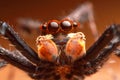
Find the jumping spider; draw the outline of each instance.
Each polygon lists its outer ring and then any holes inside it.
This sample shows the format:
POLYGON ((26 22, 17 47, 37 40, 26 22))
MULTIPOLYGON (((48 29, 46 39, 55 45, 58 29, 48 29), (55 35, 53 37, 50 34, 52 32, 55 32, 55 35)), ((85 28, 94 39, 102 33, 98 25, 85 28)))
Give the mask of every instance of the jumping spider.
POLYGON ((34 79, 39 80, 83 80, 86 75, 90 75, 98 71, 99 67, 103 65, 103 64, 114 51, 117 55, 120 55, 120 51, 118 47, 120 44, 120 25, 113 25, 109 26, 94 44, 86 51, 85 48, 85 35, 81 32, 75 32, 76 28, 80 27, 79 23, 71 20, 72 19, 66 18, 60 21, 56 20, 52 20, 47 22, 40 26, 41 31, 41 35, 36 39, 36 43, 38 48, 38 53, 37 53, 30 47, 25 43, 23 39, 19 37, 19 35, 15 32, 11 26, 4 22, 0 22, 0 34, 5 37, 8 38, 11 43, 16 46, 17 51, 12 52, 2 47, 0 47, 0 58, 4 59, 4 60, 13 65, 28 73, 28 75, 34 79))

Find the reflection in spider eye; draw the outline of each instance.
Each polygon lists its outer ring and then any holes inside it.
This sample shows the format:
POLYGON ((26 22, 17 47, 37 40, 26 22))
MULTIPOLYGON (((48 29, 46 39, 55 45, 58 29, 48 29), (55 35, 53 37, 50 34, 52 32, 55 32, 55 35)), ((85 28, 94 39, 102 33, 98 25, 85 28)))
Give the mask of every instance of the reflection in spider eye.
POLYGON ((72 24, 68 21, 63 21, 61 24, 61 26, 63 30, 67 30, 68 31, 72 29, 72 24))
POLYGON ((54 22, 52 22, 50 23, 51 27, 57 28, 58 27, 58 23, 54 22))
POLYGON ((50 32, 54 32, 55 31, 56 32, 59 28, 59 24, 56 22, 50 22, 48 25, 48 29, 50 32))

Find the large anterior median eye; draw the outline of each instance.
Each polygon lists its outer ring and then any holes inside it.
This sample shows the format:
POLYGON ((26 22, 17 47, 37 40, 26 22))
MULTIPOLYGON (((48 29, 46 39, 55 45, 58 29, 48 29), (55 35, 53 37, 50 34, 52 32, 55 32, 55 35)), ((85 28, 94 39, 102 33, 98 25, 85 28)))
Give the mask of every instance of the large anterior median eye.
POLYGON ((39 55, 40 59, 53 62, 57 60, 55 59, 57 59, 59 55, 58 54, 58 50, 56 45, 51 39, 53 38, 52 35, 46 35, 44 36, 39 36, 36 41, 37 43, 38 53, 38 57, 39 55))
POLYGON ((66 45, 65 52, 66 50, 66 56, 67 56, 72 59, 70 60, 73 61, 81 57, 86 53, 85 46, 85 36, 82 32, 78 32, 76 33, 72 33, 68 34, 67 38, 68 36, 70 38, 66 45))
POLYGON ((52 33, 53 31, 53 33, 57 32, 59 28, 59 24, 58 21, 50 21, 48 24, 48 31, 52 33))
POLYGON ((70 21, 66 20, 65 20, 61 22, 61 27, 63 31, 70 31, 72 29, 72 25, 70 21))

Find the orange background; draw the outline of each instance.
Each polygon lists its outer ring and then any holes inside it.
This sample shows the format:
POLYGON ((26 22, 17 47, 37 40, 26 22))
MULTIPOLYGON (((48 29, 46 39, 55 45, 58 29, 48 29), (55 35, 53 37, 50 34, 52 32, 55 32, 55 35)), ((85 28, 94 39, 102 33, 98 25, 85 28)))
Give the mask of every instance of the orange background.
MULTIPOLYGON (((8 0, 10 1, 4 0, 0 0, 0 20, 8 22, 11 25, 16 25, 16 20, 19 18, 32 18, 36 20, 39 20, 43 22, 48 20, 51 19, 58 19, 67 15, 68 14, 83 2, 84 0, 45 0, 41 0, 37 1, 29 0, 23 1, 25 0, 16 1, 18 0, 8 0)), ((97 25, 97 28, 100 35, 103 31, 104 31, 107 26, 114 23, 119 23, 120 25, 120 0, 91 0, 92 4, 93 2, 95 20, 97 25)), ((95 74, 89 77, 85 77, 87 78, 84 80, 120 80, 120 59, 113 55, 105 64, 102 69, 101 69, 95 74)), ((28 77, 27 74, 20 70, 10 65, 7 66, 7 67, 0 69, 0 80, 30 80, 32 79, 28 77)), ((90 29, 87 27, 89 26, 85 24, 85 28, 83 30, 87 38, 87 45, 86 43, 87 49, 94 42, 94 38, 93 37, 91 33, 90 35, 90 29)), ((31 47, 36 50, 36 47, 32 38, 36 38, 34 36, 30 37, 25 37, 20 34, 31 47)), ((5 41, 4 40, 0 38, 0 43, 3 47, 8 48, 9 48, 8 43, 9 42, 5 41), (4 41, 4 45, 3 42, 4 41)), ((14 28, 18 28, 16 27, 14 26, 14 28)))

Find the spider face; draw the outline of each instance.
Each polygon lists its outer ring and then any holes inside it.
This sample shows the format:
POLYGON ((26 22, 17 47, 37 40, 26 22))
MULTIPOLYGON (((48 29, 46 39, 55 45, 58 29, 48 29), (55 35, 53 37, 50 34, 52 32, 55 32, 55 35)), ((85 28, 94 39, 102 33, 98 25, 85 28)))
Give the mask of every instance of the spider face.
POLYGON ((85 47, 85 36, 82 32, 78 32, 76 33, 69 33, 65 38, 64 36, 63 40, 67 38, 68 38, 68 41, 62 45, 58 45, 61 43, 58 43, 54 42, 54 37, 51 35, 39 36, 36 41, 37 43, 38 50, 38 54, 40 59, 43 60, 51 62, 53 62, 53 63, 58 66, 56 66, 54 71, 56 72, 55 74, 60 76, 62 80, 63 77, 63 80, 64 80, 64 79, 67 75, 71 74, 72 70, 72 68, 71 64, 76 60, 82 57, 83 57, 83 54, 84 56, 86 52, 85 47))

